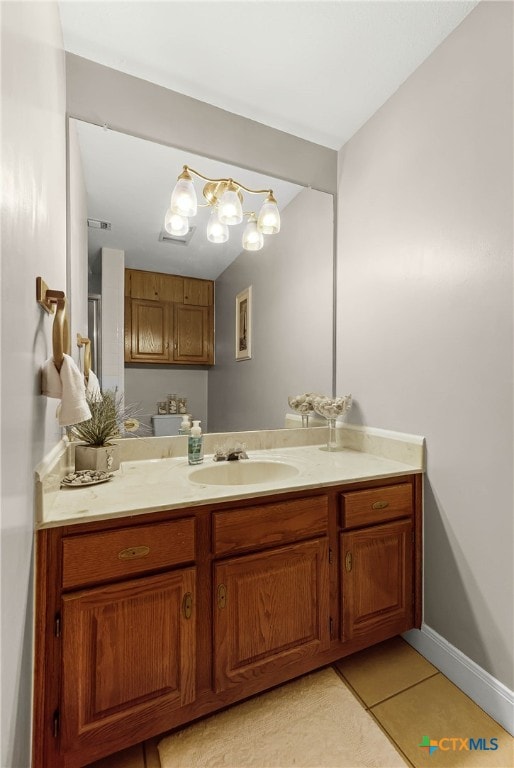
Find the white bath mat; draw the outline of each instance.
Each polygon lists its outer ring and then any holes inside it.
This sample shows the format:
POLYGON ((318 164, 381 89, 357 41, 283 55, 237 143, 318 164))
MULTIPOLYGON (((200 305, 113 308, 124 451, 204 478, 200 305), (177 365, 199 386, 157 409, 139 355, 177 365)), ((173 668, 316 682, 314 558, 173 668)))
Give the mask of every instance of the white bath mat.
POLYGON ((405 768, 406 763, 370 715, 356 699, 335 671, 327 667, 209 717, 163 739, 158 746, 162 768, 405 768))

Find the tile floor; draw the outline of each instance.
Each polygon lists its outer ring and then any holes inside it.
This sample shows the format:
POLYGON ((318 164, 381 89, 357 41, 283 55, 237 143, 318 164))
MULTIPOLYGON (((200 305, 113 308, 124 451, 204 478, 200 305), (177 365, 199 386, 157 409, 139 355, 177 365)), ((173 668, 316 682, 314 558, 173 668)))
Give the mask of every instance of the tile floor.
MULTIPOLYGON (((514 768, 514 739, 460 690, 402 639, 397 637, 337 662, 334 666, 364 707, 396 746, 408 764, 416 768, 514 768), (490 747, 490 738, 497 738, 498 750, 436 749, 429 757, 426 749, 419 747, 424 736, 434 739, 451 738, 483 738, 490 747)), ((157 746, 161 736, 92 764, 87 768, 160 768, 157 746)), ((462 746, 460 740, 454 742, 456 747, 462 746)))

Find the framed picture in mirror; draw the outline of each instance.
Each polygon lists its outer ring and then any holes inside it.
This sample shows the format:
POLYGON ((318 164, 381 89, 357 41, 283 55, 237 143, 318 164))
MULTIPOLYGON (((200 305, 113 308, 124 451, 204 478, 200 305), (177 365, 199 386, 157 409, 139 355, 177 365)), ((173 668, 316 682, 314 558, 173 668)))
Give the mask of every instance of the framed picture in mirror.
POLYGON ((235 360, 246 360, 251 358, 251 312, 252 286, 248 287, 236 295, 236 308, 235 325, 236 329, 235 338, 235 360))

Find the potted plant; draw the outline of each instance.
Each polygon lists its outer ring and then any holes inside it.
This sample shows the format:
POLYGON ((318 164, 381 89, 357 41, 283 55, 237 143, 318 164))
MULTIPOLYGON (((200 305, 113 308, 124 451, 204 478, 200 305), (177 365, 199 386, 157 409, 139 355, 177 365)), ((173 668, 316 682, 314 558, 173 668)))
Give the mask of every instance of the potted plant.
POLYGON ((122 437, 125 432, 135 432, 140 426, 139 421, 133 417, 133 408, 124 406, 122 397, 112 390, 107 390, 99 394, 87 397, 87 401, 91 412, 91 419, 72 426, 69 431, 71 438, 81 442, 75 446, 75 470, 81 470, 90 469, 95 470, 114 471, 118 469, 120 464, 120 453, 118 440, 122 437))

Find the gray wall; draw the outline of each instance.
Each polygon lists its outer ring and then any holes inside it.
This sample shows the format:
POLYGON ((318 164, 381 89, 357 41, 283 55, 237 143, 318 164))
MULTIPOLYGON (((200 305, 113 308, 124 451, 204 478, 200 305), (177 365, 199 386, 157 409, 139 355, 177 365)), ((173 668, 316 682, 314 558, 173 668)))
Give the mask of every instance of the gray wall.
POLYGON ((167 367, 146 365, 141 367, 130 365, 125 367, 125 403, 137 405, 138 411, 137 419, 151 427, 151 415, 157 414, 157 403, 166 400, 168 394, 171 393, 187 397, 188 401, 188 413, 192 413, 194 419, 200 419, 202 431, 210 430, 207 411, 207 391, 208 369, 199 369, 187 366, 178 367, 167 367))
POLYGON ((51 289, 66 290, 66 173, 64 56, 57 3, 1 3, 2 103, 2 169, 1 350, 1 579, 2 631, 1 654, 1 768, 27 768, 30 763, 30 730, 32 686, 34 467, 61 437, 55 417, 56 401, 50 401, 40 395, 40 366, 51 354, 52 319, 35 301, 35 277, 41 275, 51 289))
POLYGON ((482 2, 339 153, 338 376, 343 390, 351 389, 357 401, 349 419, 356 422, 426 435, 428 454, 425 506, 425 623, 511 689, 513 685, 513 440, 512 362, 513 358, 513 220, 512 3, 482 2))
POLYGON ((257 252, 243 252, 216 281, 216 364, 209 373, 209 432, 284 427, 284 415, 288 409, 287 396, 309 391, 320 391, 330 395, 332 388, 333 197, 324 193, 308 189, 301 192, 283 211, 281 233, 265 238, 265 247, 257 252), (252 285, 252 359, 235 361, 235 298, 238 292, 252 285))

